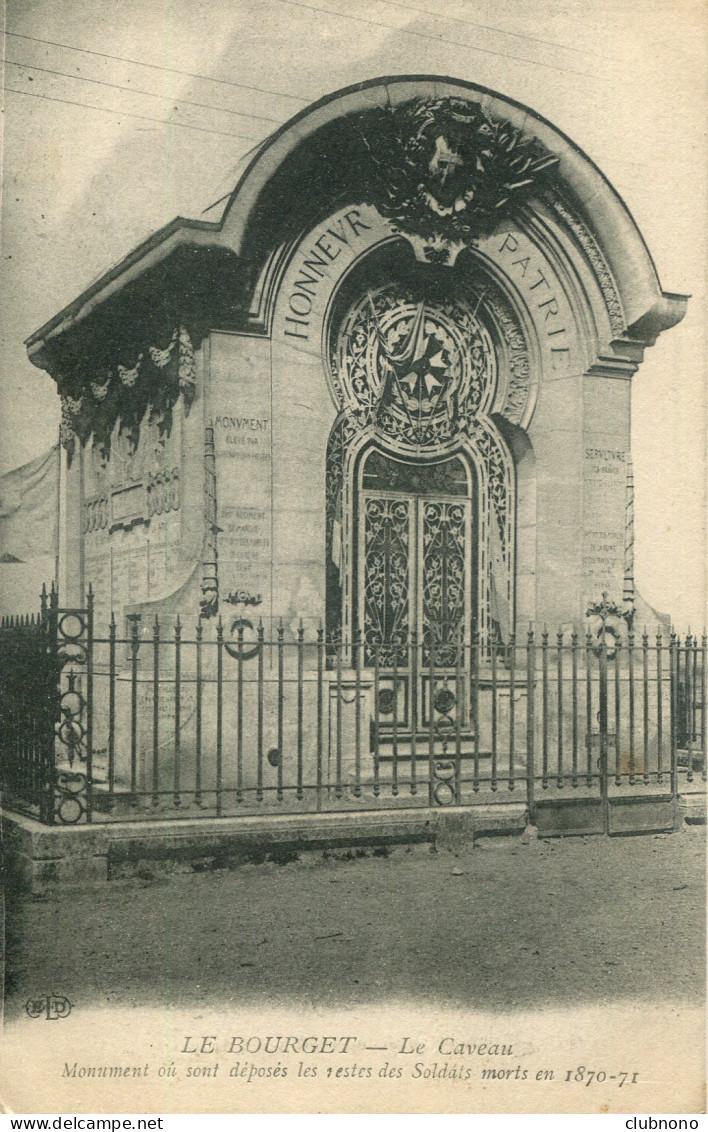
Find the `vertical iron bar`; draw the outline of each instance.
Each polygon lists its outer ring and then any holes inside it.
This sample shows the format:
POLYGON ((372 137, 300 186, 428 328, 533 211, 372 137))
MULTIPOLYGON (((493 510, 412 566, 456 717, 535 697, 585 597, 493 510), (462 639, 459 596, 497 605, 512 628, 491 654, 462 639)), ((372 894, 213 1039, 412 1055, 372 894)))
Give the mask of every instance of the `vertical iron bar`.
POLYGON ((656 685, 657 707, 657 782, 661 784, 663 780, 663 702, 662 637, 661 631, 656 633, 656 685))
MULTIPOLYGON (((277 775, 277 784, 276 797, 279 802, 283 797, 283 762, 284 758, 283 743, 283 712, 284 690, 284 627, 281 617, 277 629, 277 748, 278 752, 277 775)), ((300 717, 298 712, 298 748, 300 737, 300 717)), ((298 701, 300 689, 298 685, 298 701)))
POLYGON ((379 645, 375 643, 374 648, 374 737, 374 773, 373 792, 375 797, 379 797, 380 791, 380 718, 379 685, 380 674, 379 667, 380 660, 379 655, 379 645))
POLYGON ((548 632, 544 625, 542 636, 541 654, 542 658, 542 789, 547 790, 549 785, 548 778, 548 632))
POLYGON ((534 748, 535 738, 535 654, 534 633, 532 627, 529 627, 527 639, 526 654, 527 727, 526 732, 527 754, 527 801, 530 820, 534 822, 535 802, 535 752, 534 748))
POLYGON ((200 620, 196 627, 196 655, 195 672, 196 686, 195 691, 196 695, 195 716, 195 791, 194 800, 196 805, 201 805, 202 799, 202 698, 203 694, 202 671, 202 646, 203 626, 200 620))
POLYGON ((392 744, 392 772, 391 791, 393 796, 398 795, 398 700, 399 692, 398 669, 398 655, 397 646, 394 642, 393 649, 393 721, 392 744))
POLYGON ((353 794, 357 797, 361 797, 361 645, 360 634, 358 630, 354 633, 353 642, 355 677, 355 772, 353 794))
POLYGON ((557 785, 560 789, 564 786, 563 763, 563 655, 564 642, 563 632, 559 630, 556 637, 557 659, 557 728, 557 785))
POLYGON ((509 789, 514 791, 515 785, 515 692, 516 668, 516 641, 515 634, 511 633, 509 640, 509 656, 510 660, 509 683, 510 692, 509 701, 509 789))
POLYGON ((473 724, 474 728, 474 754, 473 787, 474 792, 478 792, 480 784, 479 770, 480 746, 479 690, 480 672, 480 638, 476 625, 472 636, 471 657, 473 669, 472 676, 472 681, 474 716, 473 724))
POLYGON ((324 689, 324 629, 320 623, 317 634, 317 731, 316 770, 316 799, 317 809, 321 810, 323 799, 323 739, 324 717, 323 697, 324 689))
POLYGON ((706 781, 707 773, 706 727, 706 667, 707 645, 708 643, 705 632, 701 640, 701 700, 700 704, 701 720, 700 730, 701 730, 702 773, 703 781, 706 781))
POLYGON ((336 708, 336 773, 335 796, 339 800, 343 795, 342 784, 342 641, 336 643, 336 695, 337 699, 336 708))
POLYGON ((677 747, 677 712, 678 678, 677 639, 676 634, 672 631, 670 636, 669 653, 670 679, 670 763, 671 791, 674 801, 678 799, 677 747))
POLYGON ((429 679, 428 698, 428 788, 429 804, 433 805, 435 801, 434 792, 435 777, 434 768, 434 694, 435 664, 433 630, 432 625, 429 634, 429 658, 428 675, 429 679))
POLYGON ((455 801, 458 806, 461 802, 461 741, 462 699, 462 677, 461 654, 464 648, 464 635, 460 632, 456 650, 455 681, 455 801))
POLYGON ((297 652, 297 777, 296 796, 299 801, 303 798, 303 738, 304 716, 304 627, 301 620, 298 627, 297 652))
POLYGON ((603 824, 605 832, 609 833, 609 806, 608 783, 608 726, 607 665, 608 660, 606 639, 603 633, 600 652, 599 711, 600 743, 600 786, 603 811, 603 824))
POLYGON ((109 629, 109 695, 108 718, 108 786, 109 798, 112 802, 115 788, 115 712, 116 690, 116 625, 114 613, 112 611, 109 629))
POLYGON ((494 793, 497 789, 497 643, 493 637, 490 643, 491 677, 491 789, 494 793))
POLYGON ((635 729, 635 691, 634 668, 634 634, 631 630, 628 634, 628 697, 629 717, 628 721, 629 733, 629 784, 633 785, 635 781, 635 739, 634 735, 635 729))
POLYGON ((174 641, 175 647, 175 669, 174 692, 175 697, 174 714, 174 727, 175 731, 174 746, 174 765, 173 802, 176 808, 181 804, 181 669, 181 623, 179 615, 177 616, 174 629, 175 637, 174 641))
POLYGON ((223 623, 220 616, 217 625, 217 685, 216 692, 217 698, 216 709, 217 713, 216 724, 216 816, 220 817, 222 813, 223 767, 223 645, 224 641, 223 632, 223 623))
POLYGON ((571 635, 571 657, 572 679, 572 777, 571 782, 573 787, 578 787, 578 667, 578 633, 574 630, 571 635))
POLYGON ((615 736, 615 785, 621 785, 621 761, 620 757, 621 745, 621 686, 620 681, 621 659, 621 642, 617 641, 614 659, 614 696, 615 702, 614 706, 615 736))
POLYGON ((588 788, 592 787, 593 777, 593 729, 592 706, 592 636, 589 630, 586 635, 585 652, 586 674, 586 784, 588 788))
POLYGON ((238 648, 237 663, 237 790, 236 794, 237 804, 244 800, 243 784, 243 693, 244 689, 243 670, 244 630, 243 620, 239 620, 237 627, 237 644, 238 648))
POLYGON ((94 639, 94 597, 92 587, 89 583, 87 598, 87 633, 86 656, 86 780, 87 784, 86 801, 86 822, 91 824, 93 813, 93 729, 94 695, 93 651, 94 639))
POLYGON ((138 616, 134 615, 129 617, 131 625, 131 735, 130 743, 131 755, 131 794, 134 799, 137 792, 137 662, 139 645, 138 630, 138 616))
POLYGON ((684 698, 685 708, 685 724, 687 755, 687 770, 686 779, 687 783, 692 783, 694 778, 693 769, 693 721, 692 717, 693 695, 693 687, 691 659, 693 638, 690 632, 685 639, 685 658, 684 662, 685 682, 685 694, 684 698))
POLYGON ((153 628, 153 724, 152 747, 152 805, 157 806, 159 802, 159 658, 160 634, 159 621, 156 613, 153 628))
POLYGON ((411 634, 410 657, 409 670, 411 674, 410 696, 411 708, 411 754, 410 793, 414 796, 417 792, 417 745, 418 709, 418 641, 417 629, 413 629, 411 634))
POLYGON ((256 797, 258 801, 262 801, 264 796, 263 785, 263 755, 264 705, 264 628, 262 618, 259 622, 257 633, 258 649, 257 684, 257 786, 256 797))
POLYGON ((649 641, 648 634, 645 628, 642 638, 642 674, 643 696, 643 781, 645 785, 649 783, 648 765, 649 761, 649 689, 648 656, 649 641))
POLYGON ((695 743, 697 736, 696 716, 697 710, 698 663, 698 635, 694 634, 692 640, 692 688, 693 692, 691 700, 691 742, 695 743))

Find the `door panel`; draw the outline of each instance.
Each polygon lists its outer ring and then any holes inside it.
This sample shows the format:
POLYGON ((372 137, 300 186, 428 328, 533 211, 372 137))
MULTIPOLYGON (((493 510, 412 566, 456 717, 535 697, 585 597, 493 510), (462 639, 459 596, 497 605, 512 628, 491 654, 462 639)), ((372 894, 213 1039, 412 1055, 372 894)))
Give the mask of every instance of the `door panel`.
POLYGON ((467 593, 469 586, 469 504, 459 500, 424 500, 418 500, 418 516, 421 539, 419 554, 420 593, 421 597, 420 622, 422 630, 423 662, 429 666, 431 645, 435 651, 435 667, 454 667, 457 663, 459 645, 465 642, 465 625, 468 602, 467 593))
POLYGON ((378 646, 378 659, 380 667, 406 666, 410 634, 412 521, 415 517, 411 499, 396 497, 386 498, 366 496, 363 502, 363 554, 362 617, 365 665, 373 666, 375 662, 374 649, 378 646))
POLYGON ((378 660, 380 727, 422 732, 429 722, 431 660, 434 668, 433 700, 436 715, 451 716, 446 725, 466 725, 465 681, 472 607, 472 511, 469 499, 451 496, 363 490, 360 500, 359 624, 363 631, 363 664, 372 669, 378 660), (412 641, 418 640, 417 657, 412 657, 412 641))

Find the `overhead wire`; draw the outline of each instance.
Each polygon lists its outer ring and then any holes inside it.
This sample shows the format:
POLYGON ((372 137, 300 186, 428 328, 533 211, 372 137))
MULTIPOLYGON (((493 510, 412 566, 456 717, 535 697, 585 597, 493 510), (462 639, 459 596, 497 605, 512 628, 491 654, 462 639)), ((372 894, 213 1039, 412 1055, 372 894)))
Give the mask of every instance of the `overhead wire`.
POLYGON ((18 62, 10 59, 4 59, 5 63, 23 70, 30 70, 123 91, 174 103, 179 103, 190 106, 217 111, 231 115, 259 120, 277 124, 281 124, 281 119, 264 116, 199 102, 179 97, 174 97, 119 84, 96 79, 81 75, 74 75, 70 73, 42 67, 33 63, 18 62))
POLYGON ((304 3, 299 0, 275 0, 276 3, 331 16, 393 31, 399 34, 426 40, 430 42, 446 44, 461 47, 469 51, 487 54, 523 63, 564 73, 586 77, 593 77, 591 73, 504 52, 497 50, 447 38, 441 35, 433 35, 407 28, 400 27, 394 24, 389 24, 344 12, 304 3))
POLYGON ((212 129, 178 122, 168 119, 157 118, 125 111, 118 111, 73 100, 64 99, 53 96, 44 95, 30 91, 24 91, 4 85, 3 89, 7 92, 38 99, 73 106, 86 108, 120 117, 125 117, 152 122, 165 126, 236 138, 240 140, 257 141, 261 140, 249 135, 242 135, 231 132, 212 129))
MULTIPOLYGON (((593 54, 584 49, 562 44, 554 41, 498 27, 464 19, 460 17, 445 14, 442 18, 447 21, 461 24, 468 27, 500 34, 509 37, 523 40, 578 54, 593 54)), ((434 17, 440 17, 440 13, 416 6, 402 3, 398 0, 385 0, 386 6, 399 8, 405 10, 419 13, 434 17)))
POLYGON ((110 60, 127 63, 155 70, 172 73, 200 80, 284 98, 306 104, 311 100, 289 93, 224 79, 189 71, 183 69, 150 63, 139 60, 74 46, 17 32, 5 31, 7 36, 61 48, 110 60))

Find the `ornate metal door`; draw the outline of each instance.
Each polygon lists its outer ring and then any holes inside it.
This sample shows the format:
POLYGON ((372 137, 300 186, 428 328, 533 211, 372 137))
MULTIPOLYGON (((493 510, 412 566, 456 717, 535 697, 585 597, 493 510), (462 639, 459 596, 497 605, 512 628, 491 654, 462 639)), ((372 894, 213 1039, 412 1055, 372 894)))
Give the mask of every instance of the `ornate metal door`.
POLYGON ((430 683, 432 674, 434 711, 438 712, 438 701, 452 710, 453 725, 468 725, 467 711, 461 691, 466 685, 463 675, 469 659, 469 634, 472 617, 472 501, 467 469, 459 458, 428 466, 405 465, 373 453, 365 467, 360 503, 359 558, 359 625, 362 636, 364 666, 379 669, 379 708, 381 729, 395 729, 401 737, 408 732, 427 733, 430 721, 430 683))

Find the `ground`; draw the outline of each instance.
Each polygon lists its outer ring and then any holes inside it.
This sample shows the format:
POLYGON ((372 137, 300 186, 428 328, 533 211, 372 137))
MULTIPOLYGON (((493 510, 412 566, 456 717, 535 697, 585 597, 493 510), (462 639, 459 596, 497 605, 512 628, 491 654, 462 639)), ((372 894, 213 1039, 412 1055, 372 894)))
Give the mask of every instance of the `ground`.
POLYGON ((299 859, 208 871, 175 870, 168 874, 146 866, 140 878, 118 879, 90 891, 9 903, 6 1017, 18 1014, 29 995, 54 991, 84 1005, 207 1005, 288 999, 301 1004, 377 1003, 392 998, 490 1010, 601 1002, 628 998, 650 1002, 702 1000, 704 987, 704 828, 685 826, 679 834, 539 840, 490 839, 458 854, 423 846, 303 854, 299 859))

